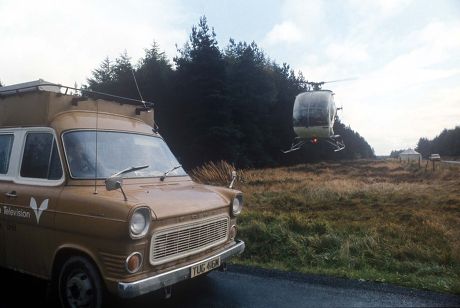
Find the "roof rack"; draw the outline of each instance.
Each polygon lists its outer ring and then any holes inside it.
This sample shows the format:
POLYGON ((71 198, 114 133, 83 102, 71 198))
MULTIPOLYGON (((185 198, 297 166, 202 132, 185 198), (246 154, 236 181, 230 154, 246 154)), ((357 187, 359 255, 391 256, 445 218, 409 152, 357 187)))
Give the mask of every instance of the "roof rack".
POLYGON ((118 102, 122 104, 139 105, 143 105, 144 109, 150 109, 154 107, 154 103, 131 98, 100 92, 87 89, 78 88, 47 82, 41 79, 40 80, 18 84, 4 87, 0 87, 0 98, 11 95, 16 95, 29 92, 38 91, 43 91, 54 92, 59 93, 64 95, 68 95, 69 90, 73 90, 81 92, 81 97, 87 97, 95 99, 101 99, 112 100, 118 102))

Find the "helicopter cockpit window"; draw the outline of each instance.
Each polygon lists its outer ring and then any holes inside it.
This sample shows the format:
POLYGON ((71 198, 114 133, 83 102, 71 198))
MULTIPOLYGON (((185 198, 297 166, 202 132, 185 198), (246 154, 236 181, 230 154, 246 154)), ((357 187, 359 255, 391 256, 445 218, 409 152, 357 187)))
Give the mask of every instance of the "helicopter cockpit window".
POLYGON ((308 109, 306 108, 299 108, 296 112, 293 118, 293 125, 296 126, 308 127, 309 126, 308 119, 308 109))
POLYGON ((328 109, 328 105, 321 101, 317 101, 319 102, 313 102, 310 107, 309 112, 310 114, 309 118, 309 122, 310 126, 324 126, 328 125, 328 118, 329 114, 328 109))

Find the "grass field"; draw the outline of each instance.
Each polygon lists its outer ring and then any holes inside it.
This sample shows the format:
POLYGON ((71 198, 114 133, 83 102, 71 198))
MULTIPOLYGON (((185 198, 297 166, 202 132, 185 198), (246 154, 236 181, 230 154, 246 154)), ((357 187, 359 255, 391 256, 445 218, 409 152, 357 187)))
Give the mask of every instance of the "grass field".
MULTIPOLYGON (((410 166, 394 161, 352 161, 335 163, 320 163, 272 169, 239 171, 240 178, 236 188, 244 192, 245 206, 239 220, 239 236, 248 244, 244 254, 233 262, 242 264, 300 272, 322 274, 393 283, 406 286, 460 294, 460 167, 440 167, 434 172, 414 165, 410 166)), ((223 185, 228 184, 230 166, 223 164, 205 166, 192 171, 192 176, 203 183, 223 185)))

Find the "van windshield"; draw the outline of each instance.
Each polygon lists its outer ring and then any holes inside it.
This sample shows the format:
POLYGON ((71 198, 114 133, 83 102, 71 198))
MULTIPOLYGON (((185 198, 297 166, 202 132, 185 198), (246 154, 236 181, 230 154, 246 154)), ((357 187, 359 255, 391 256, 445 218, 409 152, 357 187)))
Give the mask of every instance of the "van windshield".
MULTIPOLYGON (((73 131, 65 133, 63 137, 66 156, 70 172, 72 178, 79 179, 104 179, 109 177, 113 174, 125 169, 135 166, 147 165, 150 167, 127 174, 126 178, 153 177, 158 177, 163 175, 167 171, 179 165, 176 159, 162 138, 152 136, 130 133, 118 132, 98 131, 96 137, 96 131, 73 131), (96 168, 96 138, 97 136, 97 171, 96 168)), ((168 174, 168 176, 185 176, 186 174, 183 168, 178 168, 168 174)))

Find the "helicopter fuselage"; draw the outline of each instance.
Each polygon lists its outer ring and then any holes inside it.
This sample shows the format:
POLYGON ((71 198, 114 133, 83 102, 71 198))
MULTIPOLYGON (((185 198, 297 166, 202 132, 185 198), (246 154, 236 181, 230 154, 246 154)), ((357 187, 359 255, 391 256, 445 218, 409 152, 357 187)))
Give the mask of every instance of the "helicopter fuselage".
POLYGON ((334 101, 334 95, 332 91, 328 90, 317 90, 300 93, 295 99, 293 111, 293 130, 300 139, 323 138, 329 138, 334 135, 333 127, 337 110, 334 101))

